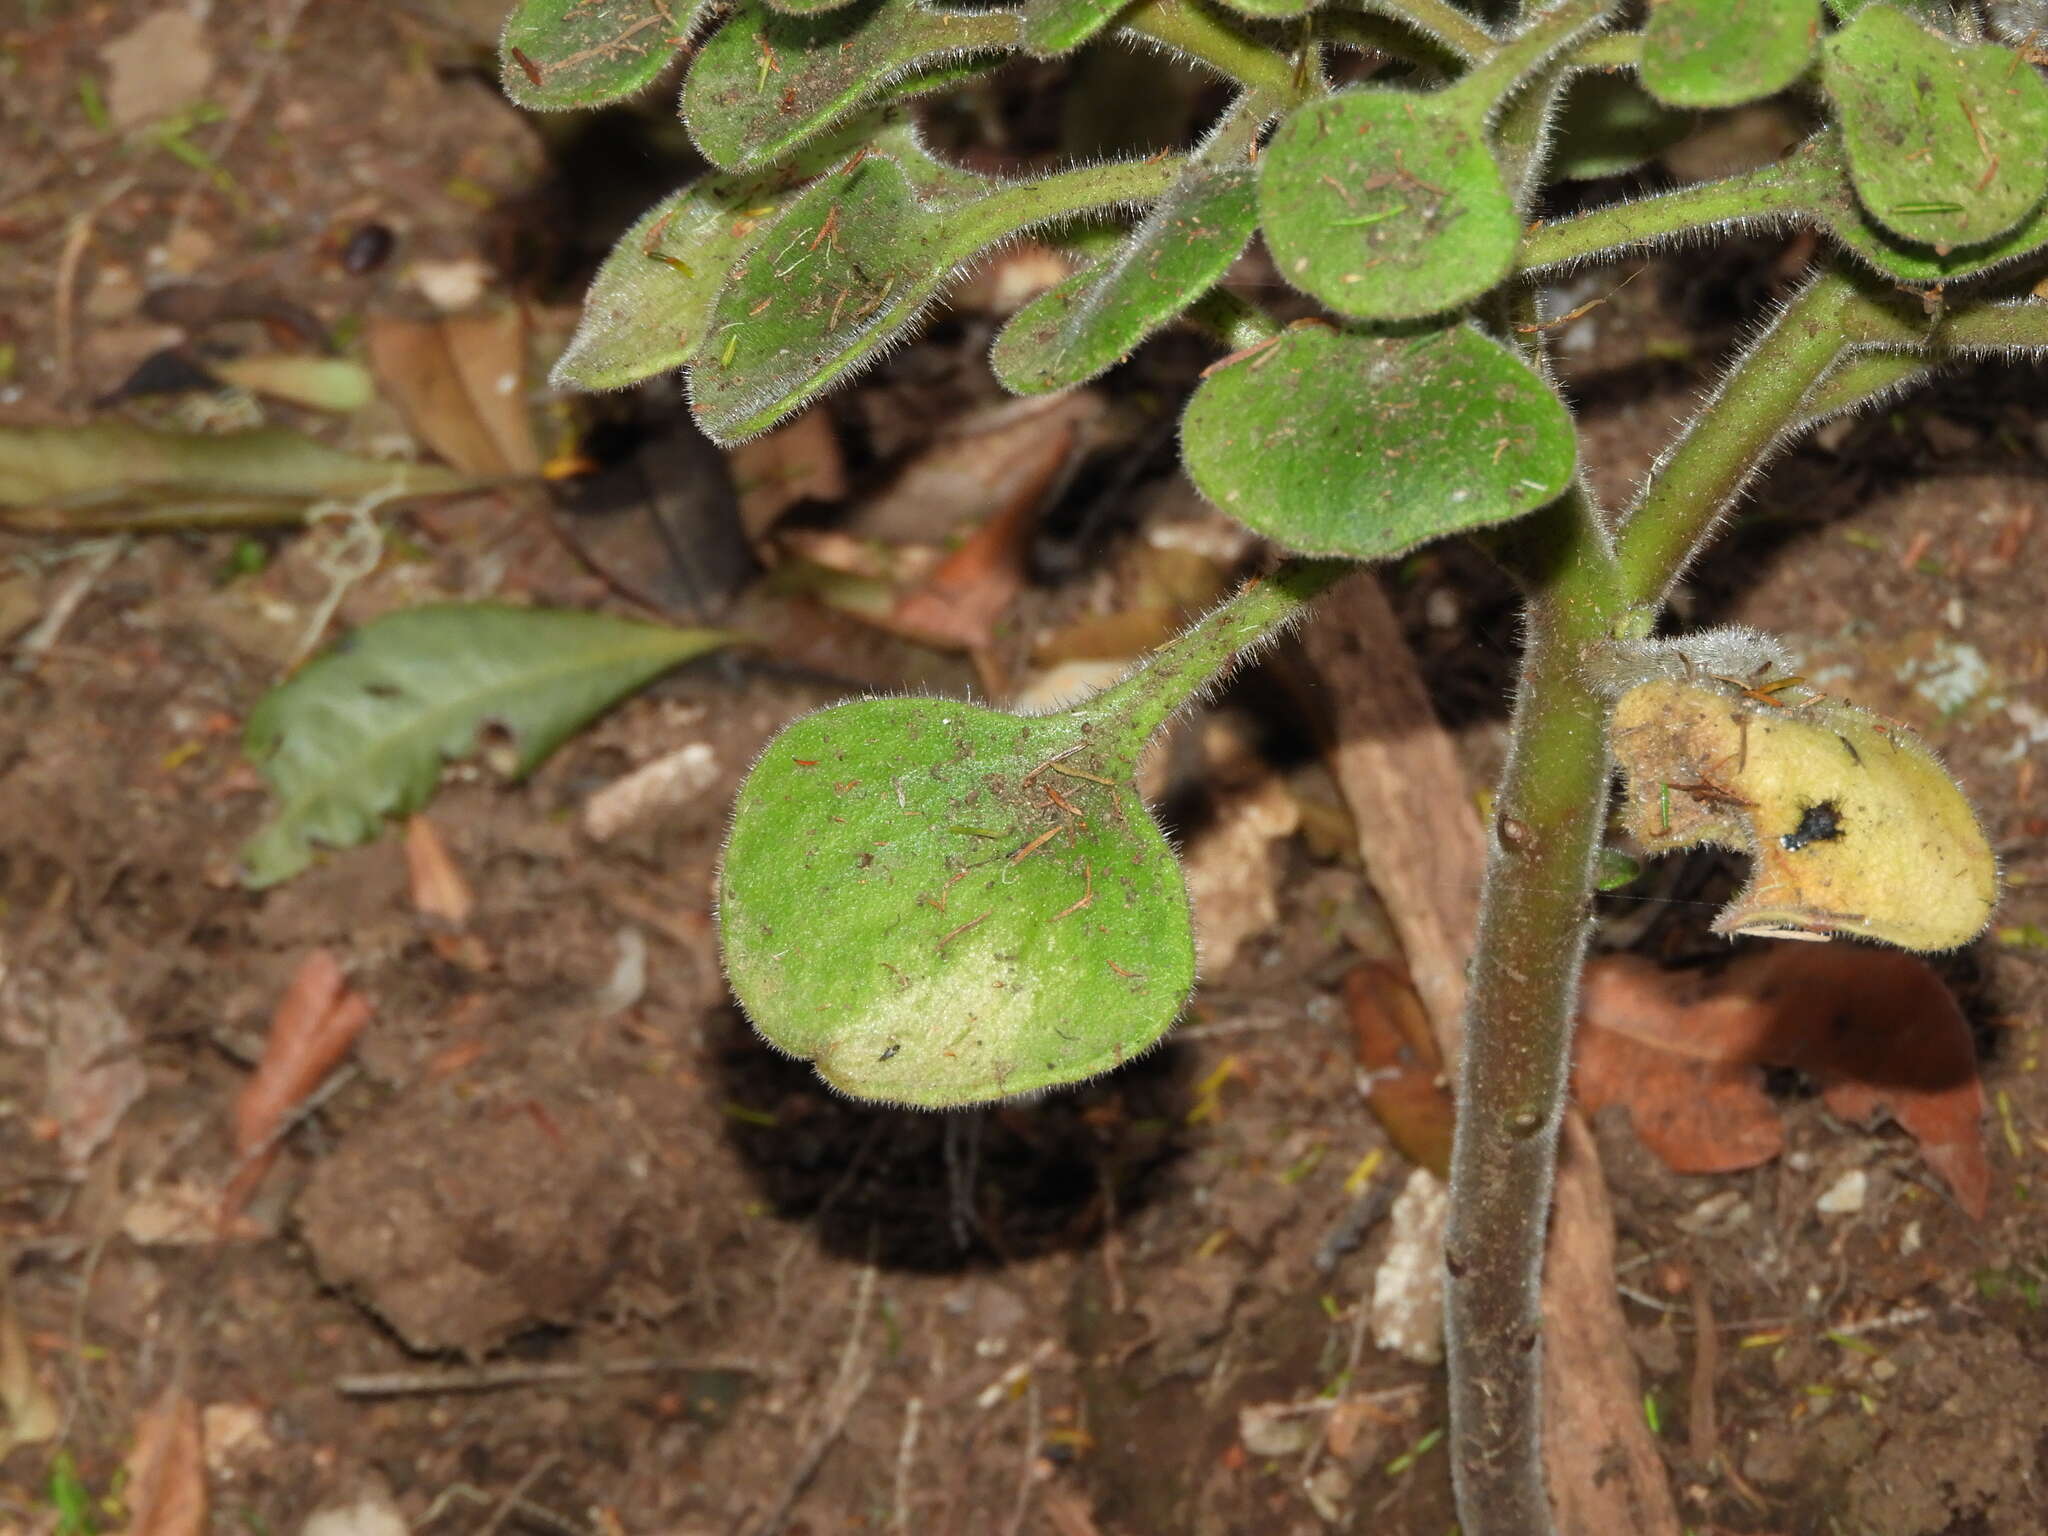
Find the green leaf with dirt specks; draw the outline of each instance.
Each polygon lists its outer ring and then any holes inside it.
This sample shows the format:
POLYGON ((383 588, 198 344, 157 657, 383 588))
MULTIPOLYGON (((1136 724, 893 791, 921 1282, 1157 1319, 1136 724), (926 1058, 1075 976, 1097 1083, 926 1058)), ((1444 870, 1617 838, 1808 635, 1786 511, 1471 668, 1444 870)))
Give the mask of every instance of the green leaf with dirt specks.
POLYGON ((1023 25, 1024 46, 1035 56, 1049 58, 1074 51, 1099 33, 1131 4, 1133 0, 1026 0, 1023 25))
POLYGON ((692 63, 682 94, 683 118, 700 149, 715 165, 732 172, 750 171, 776 160, 866 102, 888 99, 896 90, 938 89, 993 65, 997 54, 1020 45, 1021 19, 1017 12, 998 10, 959 12, 931 9, 912 0, 857 0, 849 6, 818 15, 785 15, 756 4, 743 5, 709 38, 692 63))
POLYGON ((767 172, 745 177, 715 175, 700 180, 656 205, 620 239, 595 276, 577 332, 551 373, 556 387, 590 390, 617 389, 684 364, 701 343, 713 308, 730 275, 759 235, 798 194, 803 185, 870 144, 904 164, 921 201, 942 201, 969 191, 986 191, 987 183, 931 158, 915 139, 904 108, 892 107, 864 116, 809 144, 788 161, 767 172))
POLYGON ((522 0, 508 17, 500 43, 501 80, 508 95, 521 106, 536 110, 559 110, 594 107, 626 97, 652 83, 720 0, 558 0, 522 0))
POLYGON ((243 849, 244 876, 252 886, 271 886, 307 867, 314 842, 348 847, 376 836, 383 817, 418 810, 437 787, 444 761, 469 755, 486 727, 505 733, 509 772, 523 775, 590 719, 669 668, 735 639, 724 632, 671 628, 575 611, 450 603, 395 613, 361 628, 258 701, 246 727, 245 751, 279 797, 275 816, 243 849))
POLYGON ((1024 229, 1087 211, 1158 197, 1176 180, 1182 165, 1173 159, 1115 162, 1062 172, 1034 181, 998 184, 979 198, 960 197, 936 206, 919 203, 914 175, 892 154, 872 153, 811 184, 755 243, 753 253, 720 295, 705 342, 691 363, 688 387, 699 424, 713 439, 727 444, 765 430, 904 337, 956 269, 983 250, 1024 229))
POLYGON ((1878 223, 1855 194, 1838 137, 1828 133, 1808 142, 1788 164, 1788 172, 1811 181, 1812 215, 1845 249, 1884 276, 1903 285, 1930 287, 1984 273, 2018 260, 2048 244, 2048 202, 2038 205, 2015 228, 1984 242, 1941 248, 1898 238, 1878 223))
POLYGON ((1077 385, 1107 370, 1214 286, 1248 244, 1256 224, 1255 170, 1249 157, 1263 118, 1241 105, 1203 145, 1178 181, 1118 250, 1039 296, 1012 318, 995 342, 990 361, 1001 383, 1017 394, 1041 393, 1077 385))
POLYGON ((1290 114, 1263 155, 1258 196, 1262 225, 1277 267, 1286 280, 1344 314, 1377 321, 1417 318, 1452 310, 1494 287, 1508 273, 1523 228, 1484 129, 1486 103, 1470 93, 1367 89, 1322 98, 1290 114))
POLYGON ((826 1081, 853 1096, 934 1108, 982 1102, 1088 1079, 1142 1054, 1168 1030, 1193 986, 1195 961, 1188 897, 1178 864, 1132 782, 1145 742, 1243 650, 1301 614, 1310 600, 1351 568, 1339 562, 1295 562, 1243 590, 1161 651, 1128 680, 1065 713, 1026 718, 934 698, 873 699, 837 706, 797 721, 771 744, 740 790, 720 878, 719 923, 728 978, 756 1028, 777 1048, 812 1061, 826 1081))
POLYGON ((1870 4, 1827 42, 1824 51, 1824 86, 1834 104, 1856 191, 1873 220, 1898 237, 1943 250, 2002 237, 2036 211, 2048 190, 2048 87, 2016 53, 1999 45, 1962 45, 1926 28, 1890 5, 1870 4))
POLYGON ((1660 0, 1651 6, 1644 25, 1641 81, 1650 95, 1670 106, 1693 109, 1730 107, 1776 94, 1797 80, 1813 59, 1821 21, 1819 0, 1660 0))
POLYGON ((1466 325, 1411 339, 1378 338, 1309 325, 1291 329, 1268 348, 1255 349, 1208 376, 1191 400, 1183 424, 1183 452, 1190 475, 1209 500, 1260 533, 1302 552, 1384 560, 1437 537, 1507 521, 1550 501, 1567 487, 1577 452, 1570 418, 1556 395, 1515 354, 1466 325))

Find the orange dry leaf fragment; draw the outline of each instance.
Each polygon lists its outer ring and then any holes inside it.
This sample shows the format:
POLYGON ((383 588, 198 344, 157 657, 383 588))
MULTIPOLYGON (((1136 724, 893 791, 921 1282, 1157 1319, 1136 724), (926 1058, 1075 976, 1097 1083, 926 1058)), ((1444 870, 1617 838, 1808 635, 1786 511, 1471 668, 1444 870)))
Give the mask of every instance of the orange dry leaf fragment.
POLYGON ((1367 1105, 1394 1145, 1408 1160, 1442 1178, 1448 1174, 1454 1118, 1453 1105, 1442 1078, 1440 1062, 1421 1001, 1405 974, 1393 967, 1369 962, 1355 968, 1344 977, 1343 989, 1353 1034, 1354 1049, 1366 1084, 1367 1105))
POLYGON ((242 1164, 223 1197, 223 1220, 239 1210, 266 1171, 275 1136, 295 1107, 309 1095, 344 1056, 371 1016, 369 1001, 347 989, 339 962, 324 948, 310 953, 297 969, 276 1011, 259 1065, 239 1095, 233 1113, 234 1148, 242 1164))
POLYGON ((200 1415, 194 1402, 175 1386, 167 1389, 138 1421, 134 1445, 124 1465, 126 1475, 125 1498, 130 1514, 125 1536, 203 1536, 207 1525, 207 1500, 200 1415))
POLYGON ((1634 1121, 1703 1140, 1682 1154, 1696 1172, 1717 1156, 1722 1169, 1750 1165, 1735 1159, 1741 1138, 1750 1138, 1750 1164, 1770 1156, 1744 1095, 1761 1094, 1757 1068, 1791 1067, 1813 1076, 1829 1109, 1841 1118, 1864 1120, 1884 1109, 1919 1142, 1923 1155, 1972 1217, 1983 1216, 1991 1177, 1982 1144, 1984 1101, 1968 1024, 1940 976, 1915 956, 1860 946, 1772 946, 1747 953, 1717 971, 1666 972, 1639 957, 1613 956, 1589 967, 1582 1006, 1580 1089, 1628 1103, 1634 1121), (1615 1063, 1617 1047, 1602 1036, 1623 1035, 1647 1053, 1615 1063), (1717 1115, 1688 1111, 1678 1099, 1712 1099, 1717 1115), (1695 1073, 1652 1061, 1657 1056, 1691 1061, 1695 1073))
POLYGON ((472 892, 435 828, 425 816, 414 815, 407 822, 405 848, 413 907, 423 918, 435 919, 459 930, 466 925, 475 904, 472 892))

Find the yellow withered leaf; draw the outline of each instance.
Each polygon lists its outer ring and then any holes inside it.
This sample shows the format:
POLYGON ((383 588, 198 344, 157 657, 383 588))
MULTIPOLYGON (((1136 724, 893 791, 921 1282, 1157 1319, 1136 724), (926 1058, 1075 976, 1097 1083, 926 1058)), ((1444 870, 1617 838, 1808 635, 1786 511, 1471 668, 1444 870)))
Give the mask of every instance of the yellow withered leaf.
POLYGON ((1841 934, 1872 938, 1913 950, 1936 951, 1963 946, 1985 929, 1997 901, 1997 864, 1971 806, 1929 748, 1906 727, 1787 680, 1713 677, 1657 677, 1625 691, 1617 701, 1613 743, 1627 778, 1625 817, 1630 831, 1650 853, 1712 843, 1746 853, 1754 860, 1750 882, 1713 925, 1720 933, 1822 939, 1841 934))

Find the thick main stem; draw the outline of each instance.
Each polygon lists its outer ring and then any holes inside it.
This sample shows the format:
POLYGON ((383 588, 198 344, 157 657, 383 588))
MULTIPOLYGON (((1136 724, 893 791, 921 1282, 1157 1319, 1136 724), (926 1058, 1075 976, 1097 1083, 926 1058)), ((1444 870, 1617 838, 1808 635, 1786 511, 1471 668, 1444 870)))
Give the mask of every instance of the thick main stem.
POLYGON ((1589 928, 1591 872, 1606 814, 1608 704, 1582 677, 1582 650, 1608 633, 1619 607, 1619 583, 1597 514, 1576 490, 1516 529, 1499 550, 1530 591, 1525 655, 1513 722, 1512 753, 1497 796, 1461 1064, 1446 1241, 1448 1351, 1458 1513, 1465 1536, 1538 1536, 1552 1527, 1541 1465, 1541 1273, 1578 975, 1589 928))

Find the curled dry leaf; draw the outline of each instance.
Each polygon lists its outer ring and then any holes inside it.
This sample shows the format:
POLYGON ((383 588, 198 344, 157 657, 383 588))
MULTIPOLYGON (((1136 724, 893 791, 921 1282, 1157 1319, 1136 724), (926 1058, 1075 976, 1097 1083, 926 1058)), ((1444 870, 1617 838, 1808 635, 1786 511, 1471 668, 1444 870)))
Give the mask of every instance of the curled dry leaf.
POLYGON ((457 930, 467 925, 475 900, 468 883, 455 864, 437 830, 424 815, 409 817, 404 841, 412 904, 421 918, 435 920, 457 930))
POLYGON ((1883 1109, 1916 1139, 1926 1160, 1973 1218, 1982 1219, 1991 1181, 1982 1132, 1984 1101, 1968 1022, 1940 977, 1923 960, 1863 946, 1773 946, 1744 954, 1719 971, 1668 972, 1638 957, 1614 956, 1589 966, 1583 998, 1578 1083, 1582 1103, 1625 1101, 1645 1141, 1681 1171, 1737 1168, 1765 1160, 1778 1149, 1756 1112, 1762 1066, 1794 1067, 1816 1079, 1827 1107, 1841 1118, 1865 1121, 1883 1109), (1619 1035, 1637 1050, 1632 1057, 1608 1037, 1619 1035), (1699 1070, 1672 1067, 1669 1057, 1699 1070), (1697 1101, 1690 1113, 1678 1100, 1697 1101))
POLYGON ((203 1536, 207 1526, 207 1495, 200 1414, 195 1403, 174 1385, 163 1393, 138 1422, 134 1445, 124 1464, 129 1515, 126 1536, 203 1536))
POLYGON ((340 966, 331 952, 323 949, 310 953, 297 969, 276 1012, 259 1065, 236 1100, 233 1117, 234 1148, 242 1163, 222 1199, 223 1220, 232 1217, 247 1200, 267 1167, 274 1138, 295 1107, 310 1094, 342 1058, 371 1017, 369 1001, 347 988, 340 966))
POLYGON ((1444 1083, 1441 1063, 1419 995, 1402 971, 1381 962, 1368 962, 1353 969, 1344 978, 1343 989, 1367 1105, 1394 1145, 1410 1161, 1442 1178, 1447 1177, 1454 1122, 1453 1104, 1444 1083))
POLYGON ((372 368, 386 395, 397 404, 415 434, 449 465, 482 477, 537 474, 541 460, 527 413, 524 383, 525 325, 519 310, 509 309, 415 321, 386 316, 373 319, 365 335, 372 368))
POLYGON ((10 1298, 0 1290, 0 1460, 20 1446, 47 1442, 63 1427, 63 1411, 37 1375, 30 1351, 10 1298))

